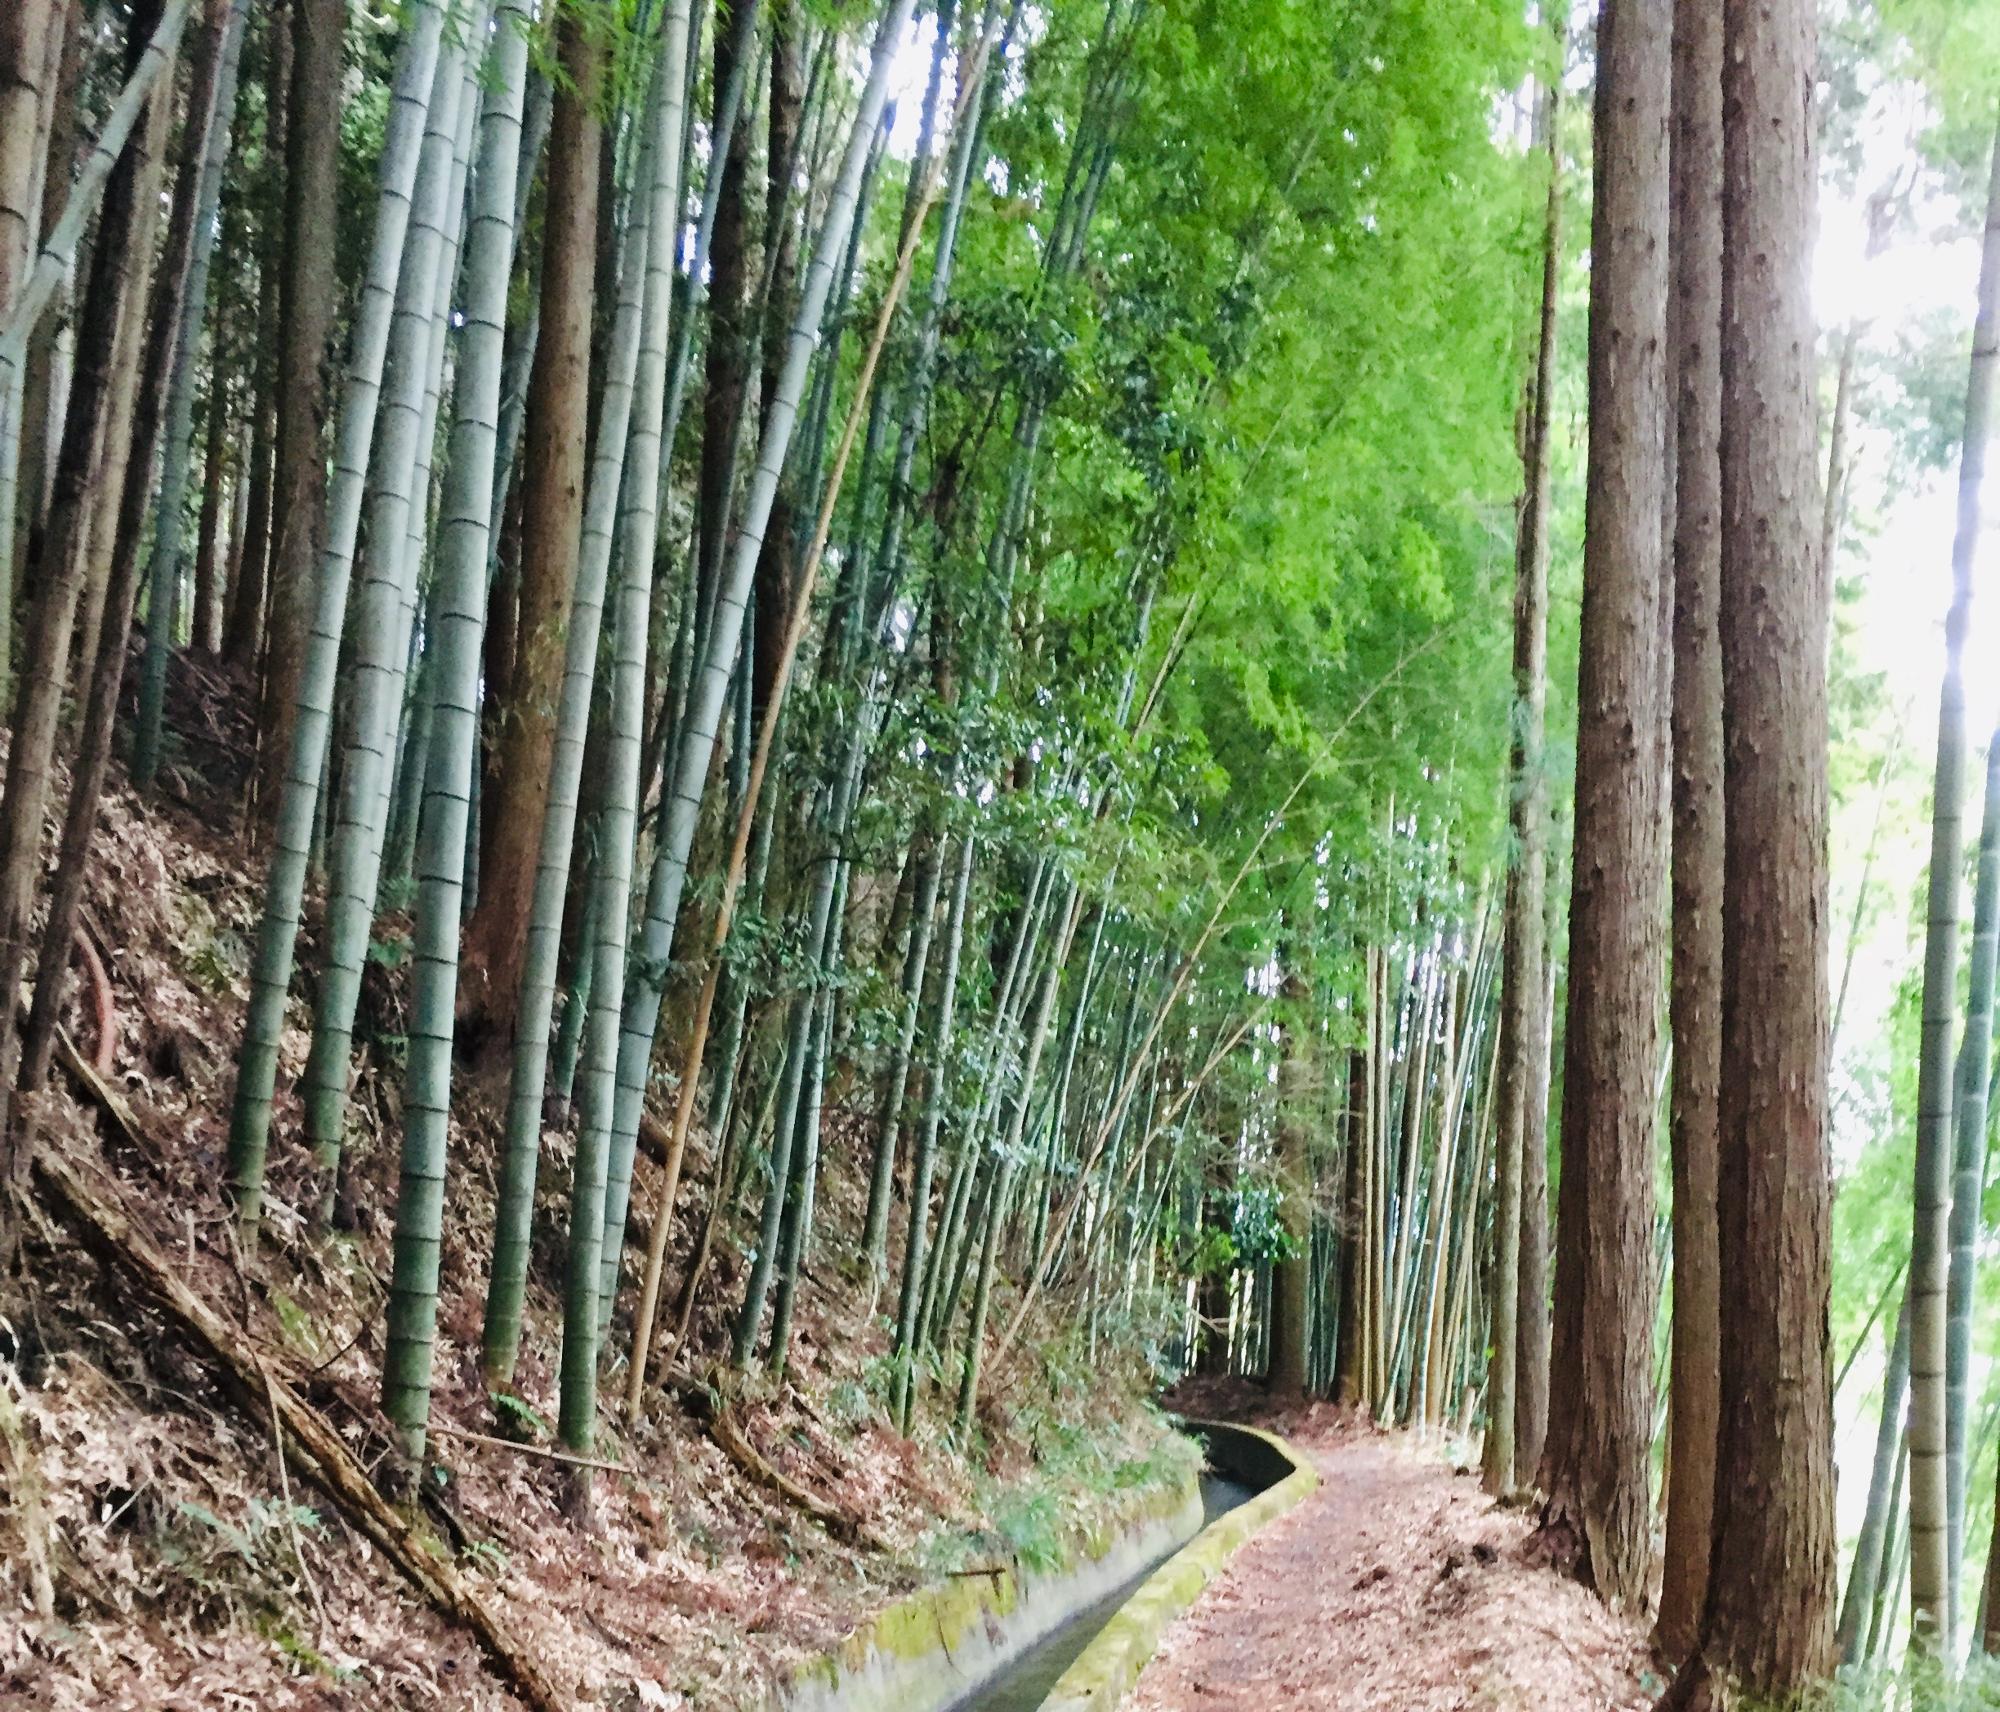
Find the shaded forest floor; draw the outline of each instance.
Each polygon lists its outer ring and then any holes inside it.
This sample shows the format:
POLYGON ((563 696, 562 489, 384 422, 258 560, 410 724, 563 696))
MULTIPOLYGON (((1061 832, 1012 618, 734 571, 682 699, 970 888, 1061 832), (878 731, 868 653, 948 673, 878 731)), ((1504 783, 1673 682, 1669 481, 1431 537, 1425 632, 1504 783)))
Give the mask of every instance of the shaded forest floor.
POLYGON ((1125 1712, 1526 1712, 1636 1712, 1653 1704, 1664 1685, 1650 1670, 1644 1629, 1612 1615, 1578 1584, 1549 1570, 1528 1549, 1533 1512, 1497 1505, 1480 1490, 1476 1470, 1455 1469, 1432 1443, 1371 1429, 1325 1403, 1280 1412, 1248 1407, 1239 1387, 1200 1386, 1176 1397, 1192 1412, 1229 1414, 1280 1430, 1315 1462, 1322 1484, 1312 1496, 1252 1538, 1167 1635, 1125 1712))
MULTIPOLYGON (((507 1432, 547 1445, 554 1416, 570 1137, 559 1124, 546 1131, 527 1327, 512 1420, 498 1423, 478 1370, 478 1349, 505 1067, 462 1067, 443 1262, 428 1529, 574 1702, 626 1709, 758 1707, 791 1670, 901 1592, 970 1564, 1051 1552, 1148 1483, 1183 1474, 1192 1452, 1143 1401, 1147 1376, 1053 1330, 995 1378, 971 1456, 958 1455, 941 1430, 949 1402, 929 1397, 912 1439, 884 1427, 885 1325, 858 1312, 868 1290, 856 1267, 867 1155, 861 1111, 829 1104, 821 1236, 801 1291, 789 1379, 751 1381, 733 1412, 759 1455, 869 1536, 861 1550, 744 1472, 678 1394, 659 1394, 633 1427, 611 1419, 623 1373, 608 1373, 598 1453, 630 1472, 599 1476, 596 1530, 565 1520, 563 1471, 548 1461, 450 1434, 507 1432)), ((89 1252, 47 1207, 29 1199, 0 1282, 0 1708, 93 1709, 505 1707, 516 1704, 469 1635, 430 1608, 279 1448, 269 1415, 249 1406, 128 1273, 89 1252), (53 1613, 36 1612, 39 1570, 53 1582, 53 1613)), ((43 1137, 110 1199, 287 1388, 320 1412, 365 1467, 381 1467, 389 1440, 377 1404, 397 1162, 407 923, 387 920, 364 984, 348 1164, 334 1233, 316 1237, 298 1214, 311 1184, 291 1082, 304 1064, 309 1011, 297 1002, 286 1042, 262 1252, 241 1253, 224 1189, 228 1111, 263 874, 234 815, 255 738, 241 684, 182 662, 171 684, 170 719, 180 736, 155 803, 140 803, 115 769, 86 890, 85 927, 109 971, 110 1100, 59 1072, 38 1108, 43 1137)), ((695 1316, 686 1373, 697 1382, 723 1354, 755 1210, 754 1191, 722 1238, 695 1316)), ((696 1133, 666 1277, 677 1284, 711 1188, 713 1149, 696 1133)), ((67 1020, 83 1057, 96 1057, 102 1012, 79 992, 67 1020)), ((660 1165, 641 1151, 634 1208, 656 1204, 660 1165)), ((647 1234, 638 1218, 626 1255, 628 1288, 647 1234)))

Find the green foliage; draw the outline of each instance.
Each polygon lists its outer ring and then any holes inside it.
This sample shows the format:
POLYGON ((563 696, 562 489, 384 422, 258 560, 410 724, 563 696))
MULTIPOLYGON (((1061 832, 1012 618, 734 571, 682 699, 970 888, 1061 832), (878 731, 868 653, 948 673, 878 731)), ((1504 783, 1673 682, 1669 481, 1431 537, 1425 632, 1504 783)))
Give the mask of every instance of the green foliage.
POLYGON ((158 1547, 161 1564, 180 1575, 202 1604, 215 1616, 267 1609, 293 1569, 294 1533, 312 1533, 321 1526, 319 1514, 310 1507, 273 1499, 250 1498, 239 1520, 230 1520, 212 1508, 192 1500, 180 1502, 166 1524, 158 1547))

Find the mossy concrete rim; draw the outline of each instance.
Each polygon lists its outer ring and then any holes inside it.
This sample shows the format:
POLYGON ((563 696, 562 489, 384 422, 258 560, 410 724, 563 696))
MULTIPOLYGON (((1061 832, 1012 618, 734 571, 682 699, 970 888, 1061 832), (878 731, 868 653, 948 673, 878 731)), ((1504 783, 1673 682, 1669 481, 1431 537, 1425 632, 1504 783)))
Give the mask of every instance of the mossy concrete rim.
POLYGON ((1230 1423, 1188 1420, 1188 1429, 1217 1441, 1225 1435, 1244 1435, 1284 1461, 1291 1471, 1254 1498, 1222 1516, 1149 1576, 1076 1658, 1043 1701, 1040 1712, 1111 1712, 1131 1691, 1169 1625, 1187 1609, 1242 1545, 1276 1518, 1302 1502, 1319 1484, 1317 1473, 1306 1458, 1278 1434, 1230 1423))
POLYGON ((957 1704, 1047 1634, 1200 1530, 1203 1501, 1192 1469, 1171 1481, 1137 1490, 1105 1517, 1070 1526, 1061 1563, 1039 1573, 1007 1561, 907 1593, 855 1629, 835 1649, 802 1665, 768 1705, 768 1712, 922 1712, 957 1704))

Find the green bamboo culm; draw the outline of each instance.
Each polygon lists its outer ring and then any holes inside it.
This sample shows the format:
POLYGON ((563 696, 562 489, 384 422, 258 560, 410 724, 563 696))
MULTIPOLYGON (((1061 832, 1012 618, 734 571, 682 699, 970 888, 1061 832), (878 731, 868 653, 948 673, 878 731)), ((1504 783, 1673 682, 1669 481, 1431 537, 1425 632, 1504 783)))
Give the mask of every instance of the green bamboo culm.
MULTIPOLYGON (((552 749, 551 776, 517 999, 494 1250, 482 1336, 482 1364, 490 1383, 509 1380, 518 1354, 562 923, 575 844, 575 827, 622 479, 632 447, 632 408, 646 350, 667 337, 663 322, 649 322, 654 222, 670 233, 680 196, 679 117, 687 8, 678 4, 681 45, 665 38, 647 99, 638 176, 647 193, 635 198, 620 245, 618 293, 610 342, 611 362, 601 397, 566 638, 565 670, 552 749)), ((593 893, 583 933, 583 967, 592 964, 597 901, 593 893)), ((670 274, 673 245, 665 243, 659 253, 670 274)), ((578 1025, 585 1014, 573 992, 570 1005, 578 1025)))
POLYGON ((154 537, 147 573, 147 626, 131 767, 134 785, 149 791, 157 776, 162 740, 167 667, 173 644, 173 623, 181 577, 184 511, 192 454, 196 356, 204 320, 224 169, 230 152, 236 87, 249 0, 233 0, 224 28, 214 99, 198 186, 193 245, 170 375, 159 490, 154 509, 154 537))
POLYGON ((907 1231, 892 1358, 892 1413, 898 1432, 909 1433, 914 1392, 914 1369, 938 1135, 949 1097, 957 987, 974 864, 975 843, 970 834, 961 839, 949 908, 935 1028, 929 1052, 926 1106, 913 1150, 907 1231))
MULTIPOLYGON (((1966 756, 1963 656, 1970 620, 1985 460, 2000 350, 2000 220, 1988 218, 1983 245, 1964 419, 1952 564, 1953 593, 1947 617, 1934 782, 1921 1021, 1913 1220, 1910 1271, 1910 1591, 1913 1632, 1920 1647, 1952 1657, 1949 1525, 1948 1283, 1954 1158, 1953 1069, 1966 756)), ((2000 143, 1995 143, 1988 199, 1989 211, 2000 211, 2000 143)))
POLYGON ((380 821, 407 647, 399 621, 418 566, 410 547, 410 518, 424 497, 414 492, 448 223, 455 225, 462 208, 451 204, 461 102, 473 97, 464 47, 454 39, 438 55, 388 349, 389 386, 382 399, 367 505, 370 550, 356 607, 345 672, 349 723, 337 803, 330 803, 325 941, 304 1090, 306 1132, 318 1169, 318 1224, 330 1219, 342 1151, 354 1020, 370 942, 381 847, 380 821))
MULTIPOLYGON (((644 252, 643 359, 634 376, 624 504, 618 515, 619 582, 613 622, 612 697, 598 853, 603 900, 597 913, 592 985, 585 1026, 569 1229, 560 1378, 559 1437, 571 1451, 588 1452, 595 1423, 600 1332, 600 1266, 619 1001, 623 988, 633 857, 638 821, 641 739, 647 693, 645 664, 659 522, 658 491, 667 337, 672 311, 674 244, 666 240, 644 252)), ((661 238, 679 230, 682 126, 690 0, 671 0, 664 15, 652 133, 649 223, 661 238)), ((549 1000, 543 999, 541 1034, 545 1041, 549 1000)), ((537 1105, 542 1088, 539 1068, 532 1084, 537 1105)))
POLYGON ((382 1403, 407 1464, 421 1466, 430 1403, 450 1100, 465 849, 478 722, 479 685, 506 308, 516 222, 515 193, 531 13, 529 0, 500 0, 479 137, 478 174, 469 223, 450 453, 439 535, 433 662, 433 724, 419 835, 416 940, 407 1077, 407 1115, 402 1144, 382 1403))
POLYGON ((326 528, 291 746, 281 791, 231 1120, 229 1179, 245 1241, 254 1239, 261 1215, 266 1149, 301 908, 328 746, 348 595, 399 278, 442 31, 443 10, 436 0, 413 0, 405 11, 379 169, 378 203, 371 251, 355 310, 327 501, 326 528))
POLYGON ((801 406, 836 269, 844 252, 886 94, 890 70, 915 0, 892 0, 875 36, 868 79, 852 122, 839 175, 821 223, 787 338, 784 361, 762 429, 756 465, 685 713, 680 722, 628 993, 621 951, 617 998, 610 998, 612 966, 600 963, 595 979, 610 1003, 622 1002, 612 1147, 622 1160, 635 1149, 687 865, 757 563, 801 406))
POLYGON ((168 0, 133 72, 115 98, 72 181, 58 221, 41 242, 32 267, 0 324, 0 694, 11 698, 12 617, 17 595, 14 563, 24 376, 30 334, 75 262, 82 239, 117 162, 156 85, 171 68, 191 12, 193 0, 168 0))
MULTIPOLYGON (((433 313, 407 515, 408 538, 391 682, 383 698, 380 742, 385 759, 371 827, 371 910, 383 907, 385 888, 407 887, 425 785, 432 694, 429 641, 437 622, 435 574, 423 588, 434 524, 431 502, 433 469, 465 222, 470 218, 466 196, 482 104, 477 59, 468 59, 468 79, 458 105, 457 130, 447 194, 444 246, 434 283, 433 313), (395 808, 407 799, 410 808, 409 851, 400 857, 392 843, 395 808), (427 618, 420 632, 416 619, 420 603, 427 618)), ((488 9, 482 4, 472 40, 477 41, 487 27, 488 9)))
POLYGON ((1967 1442, 1977 1258, 1985 1164, 1989 1082, 1992 1070, 1996 960, 2000 960, 2000 731, 1988 747, 1983 814, 1977 861, 1966 1014, 1955 1075, 1953 1187, 1947 1290, 1947 1412, 1948 1568, 1953 1634, 1963 1633, 1958 1602, 1962 1585, 1969 1472, 1967 1442))

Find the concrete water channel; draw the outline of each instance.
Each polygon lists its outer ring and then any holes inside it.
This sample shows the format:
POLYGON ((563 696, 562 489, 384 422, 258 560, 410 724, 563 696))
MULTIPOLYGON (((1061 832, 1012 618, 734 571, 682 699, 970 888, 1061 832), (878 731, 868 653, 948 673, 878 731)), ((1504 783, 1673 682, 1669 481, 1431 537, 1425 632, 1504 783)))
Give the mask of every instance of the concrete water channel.
POLYGON ((1309 1494, 1318 1481, 1310 1464, 1274 1434, 1224 1423, 1188 1422, 1185 1430, 1203 1442, 1209 1470, 1197 1491, 1192 1482, 1141 1498, 1121 1526, 1077 1540, 1080 1548, 1061 1568, 1039 1574, 1000 1564, 910 1592, 850 1633, 838 1648, 805 1665, 771 1706, 771 1712, 1111 1712, 1130 1688, 1164 1631, 1246 1539, 1309 1494))
MULTIPOLYGON (((1082 1610, 953 1704, 949 1712, 1036 1712, 1065 1671, 1155 1569, 1182 1548, 1178 1544, 1165 1549, 1107 1595, 1082 1610)), ((1263 1486, 1246 1484, 1212 1466, 1200 1479, 1204 1528, 1258 1495, 1263 1486)))

